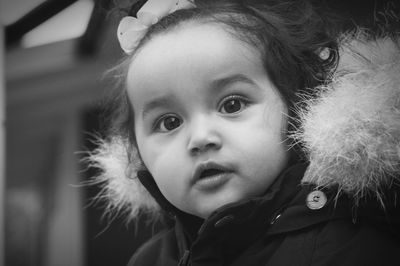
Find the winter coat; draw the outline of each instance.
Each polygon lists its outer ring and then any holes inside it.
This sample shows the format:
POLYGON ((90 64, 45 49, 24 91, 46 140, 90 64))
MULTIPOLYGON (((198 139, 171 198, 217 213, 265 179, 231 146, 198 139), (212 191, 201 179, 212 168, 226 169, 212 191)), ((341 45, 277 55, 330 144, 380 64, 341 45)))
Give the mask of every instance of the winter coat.
MULTIPOLYGON (((314 185, 299 185, 308 164, 297 164, 284 172, 262 197, 250 199, 222 207, 211 215, 205 222, 178 211, 172 206, 167 206, 168 203, 152 182, 144 181, 154 197, 170 212, 174 214, 177 221, 173 228, 154 237, 139 250, 129 262, 129 266, 148 265, 157 266, 188 265, 197 266, 204 265, 211 266, 230 265, 234 266, 251 265, 297 266, 332 265, 366 266, 371 265, 400 265, 400 199, 396 199, 398 204, 396 209, 395 202, 395 191, 387 191, 385 195, 392 195, 390 206, 384 211, 375 199, 366 200, 354 211, 351 200, 345 196, 337 197, 337 189, 316 190, 314 185)), ((142 180, 152 180, 149 173, 138 173, 142 180)))
POLYGON ((302 124, 291 136, 301 143, 307 158, 306 162, 293 165, 281 174, 263 196, 226 205, 214 212, 204 223, 200 219, 179 211, 162 196, 149 173, 145 171, 139 171, 141 165, 134 159, 128 160, 125 150, 127 140, 119 139, 101 143, 100 147, 91 157, 93 164, 104 171, 95 179, 95 183, 104 185, 101 197, 110 198, 108 211, 125 212, 129 218, 134 218, 143 210, 156 215, 163 209, 176 221, 174 227, 154 237, 141 248, 132 258, 129 265, 286 265, 400 265, 400 190, 399 186, 400 166, 400 41, 386 38, 372 40, 357 34, 342 40, 340 64, 334 75, 331 83, 314 89, 318 91, 316 97, 305 96, 297 112, 302 124))

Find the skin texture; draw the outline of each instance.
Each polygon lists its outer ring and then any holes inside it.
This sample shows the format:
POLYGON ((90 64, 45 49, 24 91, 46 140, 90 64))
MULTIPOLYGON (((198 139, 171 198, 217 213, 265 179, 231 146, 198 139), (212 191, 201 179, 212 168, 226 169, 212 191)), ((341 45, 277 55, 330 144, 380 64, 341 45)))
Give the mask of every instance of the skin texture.
POLYGON ((286 117, 287 109, 265 71, 258 51, 232 36, 221 26, 214 24, 201 24, 191 23, 177 28, 167 33, 156 36, 141 48, 134 57, 129 68, 127 80, 128 95, 133 106, 135 119, 135 132, 139 150, 143 162, 154 178, 163 195, 176 207, 188 213, 204 218, 223 205, 262 194, 270 185, 287 164, 288 148, 282 137, 286 126, 286 117), (198 169, 219 168, 211 177, 196 180, 196 175, 203 172, 198 169))

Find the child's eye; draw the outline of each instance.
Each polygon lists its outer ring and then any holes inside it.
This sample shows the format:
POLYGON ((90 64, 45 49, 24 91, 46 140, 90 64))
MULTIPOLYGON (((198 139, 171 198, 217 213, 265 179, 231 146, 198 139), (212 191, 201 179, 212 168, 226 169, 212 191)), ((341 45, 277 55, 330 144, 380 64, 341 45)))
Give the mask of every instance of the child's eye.
POLYGON ((156 122, 154 127, 155 131, 162 132, 166 132, 171 131, 179 127, 182 123, 182 121, 177 117, 173 115, 165 115, 156 121, 156 122))
POLYGON ((220 106, 219 111, 226 114, 231 114, 239 112, 243 110, 243 108, 245 108, 248 103, 244 98, 238 95, 232 95, 223 99, 222 103, 220 106))

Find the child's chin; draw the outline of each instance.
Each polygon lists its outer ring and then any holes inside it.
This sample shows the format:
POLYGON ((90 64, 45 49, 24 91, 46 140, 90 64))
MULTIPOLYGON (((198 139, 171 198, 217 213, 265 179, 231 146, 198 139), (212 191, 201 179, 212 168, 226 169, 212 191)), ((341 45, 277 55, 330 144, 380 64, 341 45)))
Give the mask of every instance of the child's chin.
POLYGON ((210 204, 205 204, 208 202, 203 202, 203 205, 198 207, 192 214, 199 217, 204 219, 208 218, 211 214, 223 208, 227 205, 236 202, 240 201, 242 198, 237 196, 235 197, 231 197, 229 198, 225 197, 222 199, 210 199, 208 203, 210 204))

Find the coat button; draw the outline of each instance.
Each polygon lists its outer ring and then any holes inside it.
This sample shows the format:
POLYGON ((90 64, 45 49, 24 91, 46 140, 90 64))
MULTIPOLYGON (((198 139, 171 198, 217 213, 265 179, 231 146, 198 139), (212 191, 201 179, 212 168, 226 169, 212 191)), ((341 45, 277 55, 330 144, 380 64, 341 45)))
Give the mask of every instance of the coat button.
POLYGON ((317 210, 322 208, 326 205, 327 201, 327 197, 326 197, 325 193, 319 190, 317 190, 310 192, 307 196, 306 203, 307 207, 312 210, 317 210))
POLYGON ((232 215, 229 215, 225 216, 220 219, 216 222, 215 222, 214 226, 217 228, 224 226, 230 223, 234 220, 234 216, 232 215))

